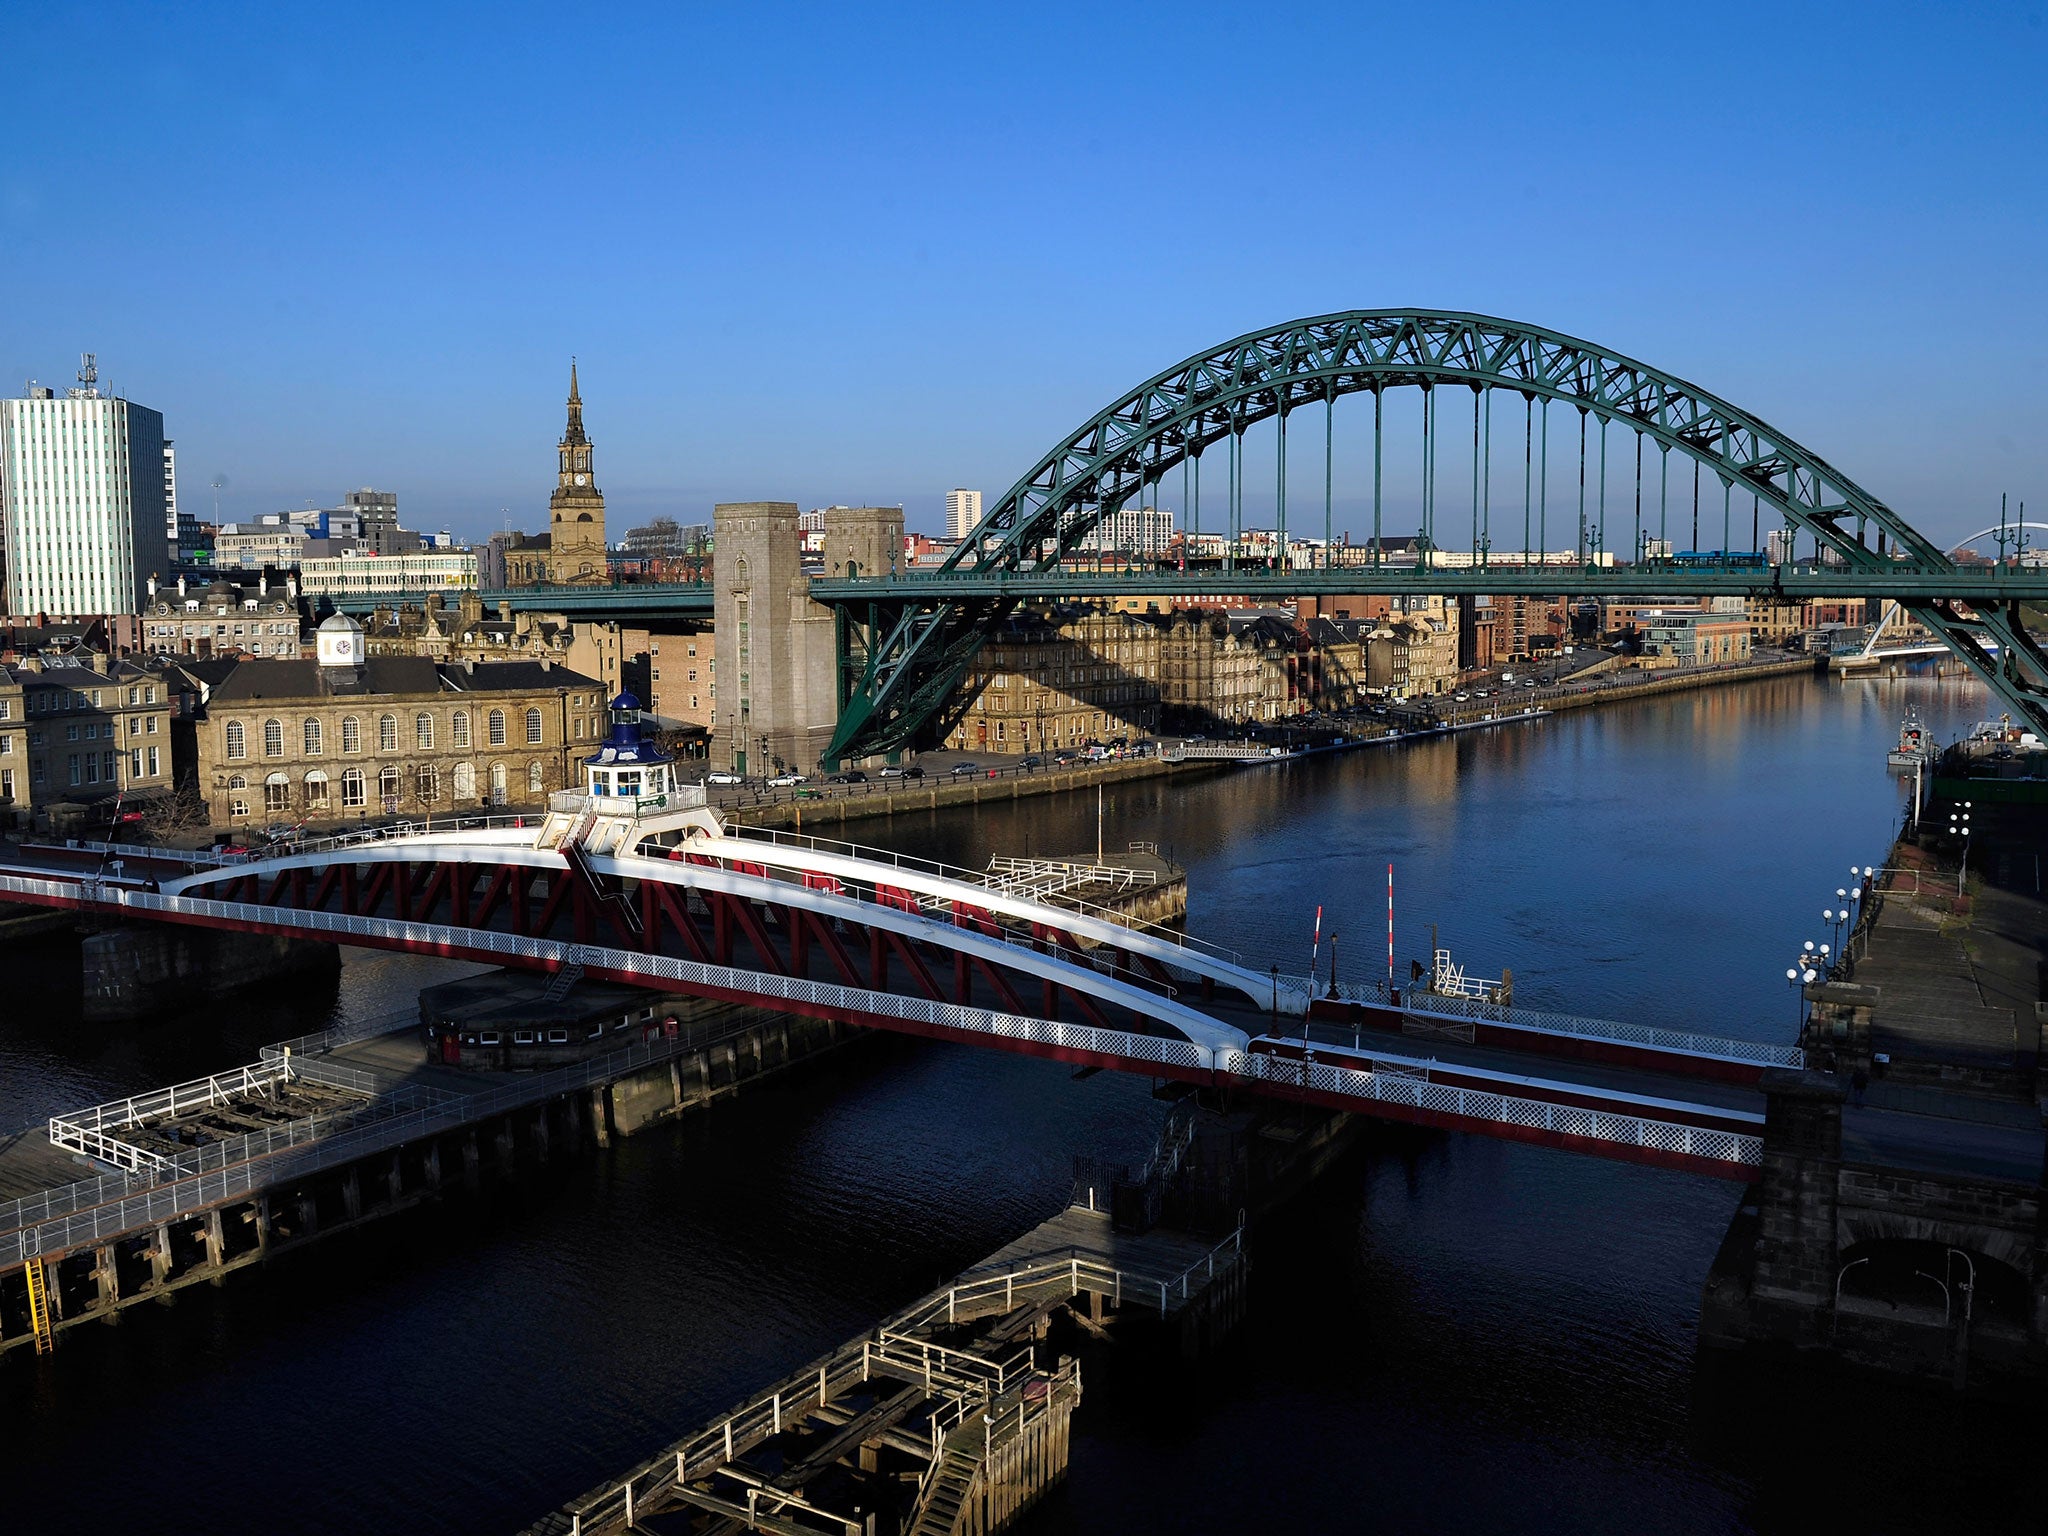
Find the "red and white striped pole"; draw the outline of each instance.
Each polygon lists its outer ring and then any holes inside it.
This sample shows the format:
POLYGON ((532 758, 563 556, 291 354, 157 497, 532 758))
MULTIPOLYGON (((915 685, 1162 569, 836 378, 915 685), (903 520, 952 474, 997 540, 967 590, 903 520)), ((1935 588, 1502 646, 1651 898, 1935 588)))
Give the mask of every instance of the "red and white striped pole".
POLYGON ((1390 861, 1387 871, 1387 972, 1390 989, 1394 981, 1395 970, 1394 947, 1394 866, 1390 861))

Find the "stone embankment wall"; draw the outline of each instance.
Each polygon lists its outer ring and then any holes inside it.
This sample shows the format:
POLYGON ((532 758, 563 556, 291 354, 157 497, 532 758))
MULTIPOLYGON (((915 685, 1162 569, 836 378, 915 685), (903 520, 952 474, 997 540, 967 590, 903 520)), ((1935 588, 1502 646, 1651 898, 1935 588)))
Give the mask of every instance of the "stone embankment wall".
POLYGON ((86 935, 81 944, 81 984, 85 1019, 97 1021, 120 1020, 203 1005, 224 991, 288 975, 330 974, 340 969, 339 947, 331 943, 205 929, 182 925, 119 926, 86 935))

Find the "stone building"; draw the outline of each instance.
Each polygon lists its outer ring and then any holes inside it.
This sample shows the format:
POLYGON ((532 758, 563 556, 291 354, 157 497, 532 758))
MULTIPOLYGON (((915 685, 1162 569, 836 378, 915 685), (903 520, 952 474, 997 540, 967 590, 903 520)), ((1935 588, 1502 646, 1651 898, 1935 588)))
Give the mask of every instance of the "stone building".
POLYGON ((960 692, 965 705, 946 733, 946 744, 959 749, 1013 754, 1055 751, 1120 736, 1138 736, 1159 728, 1161 634, 1158 627, 1130 614, 1068 609, 1053 614, 1026 613, 1015 618, 982 647, 960 692))
POLYGON ((0 810, 16 821, 65 805, 83 807, 121 797, 153 797, 169 790, 173 775, 170 726, 171 694, 161 671, 140 664, 96 654, 83 659, 30 657, 0 668, 0 810))
POLYGON ((309 618, 294 577, 265 571, 238 583, 224 577, 202 586, 180 577, 174 588, 150 578, 140 626, 143 649, 154 655, 188 657, 234 654, 297 660, 311 649, 309 618))
POLYGON ((573 762, 603 736, 604 694, 598 682, 550 661, 440 662, 417 656, 364 656, 361 626, 339 614, 321 623, 313 661, 243 661, 212 684, 194 734, 199 786, 215 826, 352 820, 385 813, 425 816, 493 805, 533 805, 577 779, 573 762))
POLYGON ((1367 685, 1382 697, 1407 698, 1453 691, 1458 678, 1458 637, 1454 627, 1412 614, 1386 618, 1364 638, 1367 685))
POLYGON ((1167 722, 1175 728, 1232 727, 1274 720, 1297 709, 1294 698, 1299 689, 1300 631, 1279 614, 1240 610, 1220 611, 1187 610, 1155 622, 1161 624, 1160 695, 1167 722))

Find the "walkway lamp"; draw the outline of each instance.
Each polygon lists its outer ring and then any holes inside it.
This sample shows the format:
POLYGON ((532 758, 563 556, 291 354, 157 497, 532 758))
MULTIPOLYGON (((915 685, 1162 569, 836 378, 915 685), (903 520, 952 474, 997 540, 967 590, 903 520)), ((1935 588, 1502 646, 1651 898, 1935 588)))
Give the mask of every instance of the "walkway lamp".
POLYGON ((1277 1034, 1277 1002, 1279 969, 1276 962, 1271 967, 1272 993, 1272 1026, 1277 1034))
POLYGON ((1787 968, 1786 975, 1788 982, 1793 987, 1795 1002, 1795 1034, 1803 1025, 1804 1014, 1803 1007, 1803 998, 1800 988, 1800 980, 1802 973, 1798 968, 1787 968))

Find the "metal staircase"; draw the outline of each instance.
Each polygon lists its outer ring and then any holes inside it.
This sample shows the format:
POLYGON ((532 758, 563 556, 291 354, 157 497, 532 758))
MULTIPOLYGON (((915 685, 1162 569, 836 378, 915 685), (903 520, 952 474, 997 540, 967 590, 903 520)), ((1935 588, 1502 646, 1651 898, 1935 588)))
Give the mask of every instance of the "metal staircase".
POLYGON ((552 975, 541 996, 543 1002, 551 1004, 561 1002, 585 974, 585 969, 579 960, 572 958, 570 962, 552 975))

